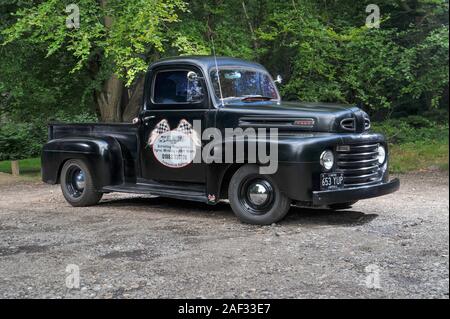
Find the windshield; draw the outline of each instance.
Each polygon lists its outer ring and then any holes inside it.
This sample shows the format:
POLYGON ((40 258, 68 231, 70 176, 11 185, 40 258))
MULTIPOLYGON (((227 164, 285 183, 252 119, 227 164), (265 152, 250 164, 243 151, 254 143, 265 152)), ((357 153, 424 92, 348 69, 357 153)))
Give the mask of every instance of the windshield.
POLYGON ((279 95, 275 85, 270 75, 263 71, 254 69, 234 68, 224 68, 219 69, 220 79, 220 87, 219 86, 219 81, 216 69, 212 70, 210 74, 216 97, 221 98, 220 88, 222 91, 222 95, 225 103, 230 102, 235 99, 256 98, 260 97, 266 100, 279 100, 279 95))

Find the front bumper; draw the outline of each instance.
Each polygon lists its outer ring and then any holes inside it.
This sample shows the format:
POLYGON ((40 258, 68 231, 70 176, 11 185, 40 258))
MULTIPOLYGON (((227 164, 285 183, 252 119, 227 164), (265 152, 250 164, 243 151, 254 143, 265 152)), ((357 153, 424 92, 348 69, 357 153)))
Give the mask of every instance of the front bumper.
POLYGON ((320 206, 341 203, 357 201, 362 199, 366 199, 386 195, 392 193, 400 189, 400 183, 399 179, 394 179, 389 182, 366 186, 362 187, 348 188, 335 190, 321 191, 313 191, 313 204, 316 206, 320 206))

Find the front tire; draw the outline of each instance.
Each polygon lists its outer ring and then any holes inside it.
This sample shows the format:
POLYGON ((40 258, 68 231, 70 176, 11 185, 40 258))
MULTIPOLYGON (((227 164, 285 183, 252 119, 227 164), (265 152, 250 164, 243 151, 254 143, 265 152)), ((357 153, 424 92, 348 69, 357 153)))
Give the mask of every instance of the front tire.
POLYGON ((83 207, 95 205, 100 201, 103 195, 95 189, 91 171, 86 163, 82 160, 69 160, 64 165, 61 171, 60 183, 63 194, 68 203, 75 207, 83 207))
POLYGON ((251 224, 264 225, 275 223, 283 219, 290 209, 291 201, 288 197, 281 192, 278 186, 270 176, 259 174, 259 167, 256 165, 245 165, 238 170, 233 176, 230 182, 228 192, 228 197, 232 208, 236 216, 243 222, 251 224))

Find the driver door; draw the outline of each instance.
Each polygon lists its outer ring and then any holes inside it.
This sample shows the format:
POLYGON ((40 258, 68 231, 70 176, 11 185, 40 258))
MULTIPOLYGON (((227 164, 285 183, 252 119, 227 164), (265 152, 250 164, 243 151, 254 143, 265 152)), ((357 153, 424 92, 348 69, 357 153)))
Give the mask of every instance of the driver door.
POLYGON ((206 167, 201 160, 198 164, 192 159, 196 156, 201 156, 201 132, 211 124, 210 119, 214 119, 210 115, 208 95, 205 83, 201 79, 194 81, 188 79, 188 73, 194 70, 198 75, 200 71, 193 67, 171 68, 165 68, 151 71, 148 79, 150 84, 146 106, 142 116, 143 126, 141 140, 141 153, 140 158, 141 176, 144 181, 158 181, 163 182, 167 181, 197 183, 206 183, 206 167), (200 131, 194 131, 194 121, 201 125, 200 131))

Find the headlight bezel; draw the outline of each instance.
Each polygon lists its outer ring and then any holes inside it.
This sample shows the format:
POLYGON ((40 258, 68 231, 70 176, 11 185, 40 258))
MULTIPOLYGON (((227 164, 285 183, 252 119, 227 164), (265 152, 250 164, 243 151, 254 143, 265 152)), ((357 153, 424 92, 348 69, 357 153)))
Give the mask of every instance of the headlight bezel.
POLYGON ((377 157, 378 163, 379 165, 383 165, 386 162, 387 158, 387 151, 385 146, 381 144, 379 144, 377 150, 378 154, 377 157), (380 160, 381 159, 383 160, 380 160))
POLYGON ((333 151, 331 150, 325 150, 321 153, 320 158, 320 163, 322 167, 325 171, 331 171, 333 168, 335 164, 335 156, 333 151), (331 162, 330 160, 331 158, 331 162))

